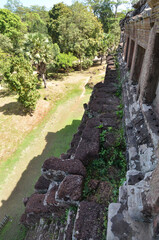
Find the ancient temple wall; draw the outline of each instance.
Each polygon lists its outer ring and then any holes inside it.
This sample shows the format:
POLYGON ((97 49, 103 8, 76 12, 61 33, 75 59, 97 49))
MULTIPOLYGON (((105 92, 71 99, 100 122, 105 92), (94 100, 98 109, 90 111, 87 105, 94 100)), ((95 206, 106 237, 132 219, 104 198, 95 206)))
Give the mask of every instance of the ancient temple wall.
MULTIPOLYGON (((158 52, 159 44, 158 40, 159 28, 159 0, 150 0, 145 4, 148 4, 144 11, 136 15, 125 21, 124 28, 125 29, 124 34, 126 43, 125 51, 124 49, 123 57, 127 64, 127 66, 130 71, 130 78, 134 84, 140 83, 138 85, 138 96, 141 103, 145 102, 152 105, 153 100, 155 104, 159 103, 157 102, 158 96, 156 99, 156 94, 158 94, 157 88, 158 84, 158 75, 159 63, 158 52)), ((139 1, 140 5, 142 6, 142 1, 139 1)))
POLYGON ((125 182, 120 188, 118 202, 110 204, 108 212, 108 219, 107 240, 118 240, 122 239, 131 240, 142 240, 159 239, 159 0, 141 0, 136 4, 137 8, 133 12, 127 15, 125 19, 121 22, 121 27, 124 32, 125 46, 122 54, 119 51, 119 63, 122 82, 123 80, 123 96, 126 140, 127 146, 127 155, 128 169, 125 182), (129 225, 129 232, 126 231, 127 225, 129 225), (119 222, 122 222, 122 227, 119 227, 119 222))

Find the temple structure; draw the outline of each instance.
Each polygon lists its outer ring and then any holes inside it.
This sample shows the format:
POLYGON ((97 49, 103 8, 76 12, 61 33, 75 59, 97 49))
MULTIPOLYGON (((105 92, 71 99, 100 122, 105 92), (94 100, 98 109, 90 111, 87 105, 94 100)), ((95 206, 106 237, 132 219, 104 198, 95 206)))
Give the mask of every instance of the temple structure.
POLYGON ((159 239, 159 168, 158 164, 159 156, 159 0, 142 0, 134 5, 135 10, 131 12, 120 22, 122 34, 122 43, 123 51, 119 54, 119 58, 121 73, 121 78, 123 82, 123 100, 125 112, 125 123, 127 146, 127 154, 128 168, 126 181, 119 191, 119 198, 118 203, 113 203, 109 205, 108 219, 107 240, 117 240, 122 239, 143 240, 159 239))

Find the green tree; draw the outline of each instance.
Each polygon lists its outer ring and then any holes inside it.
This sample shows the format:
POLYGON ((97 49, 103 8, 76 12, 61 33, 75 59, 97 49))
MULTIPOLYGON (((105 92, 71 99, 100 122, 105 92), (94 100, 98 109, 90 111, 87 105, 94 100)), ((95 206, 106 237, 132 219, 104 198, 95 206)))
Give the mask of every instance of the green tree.
POLYGON ((57 45, 53 45, 51 41, 49 41, 48 37, 47 37, 43 34, 37 33, 33 33, 35 34, 27 34, 25 37, 24 48, 23 48, 26 58, 28 58, 31 62, 34 67, 36 67, 39 77, 42 77, 44 83, 45 89, 46 87, 46 77, 45 77, 47 66, 52 61, 53 61, 56 56, 54 55, 58 54, 58 47, 57 45))
POLYGON ((0 9, 0 33, 3 34, 9 38, 10 38, 13 44, 14 48, 18 48, 25 32, 26 32, 26 26, 23 22, 22 24, 20 17, 10 11, 6 9, 0 9))
POLYGON ((0 34, 0 44, 1 42, 0 49, 0 75, 3 75, 5 71, 6 68, 9 67, 10 63, 10 59, 13 54, 13 46, 11 40, 6 36, 2 34, 0 34))
POLYGON ((56 68, 59 69, 63 68, 63 69, 67 71, 69 68, 72 68, 74 62, 78 60, 77 59, 72 53, 65 54, 67 53, 61 53, 57 55, 56 60, 56 68))
POLYGON ((40 17, 38 13, 32 12, 27 12, 23 18, 23 21, 25 21, 27 25, 28 32, 31 33, 39 32, 40 33, 47 34, 47 29, 46 24, 40 17))
MULTIPOLYGON (((54 19, 50 20, 53 22, 56 21, 56 25, 50 25, 53 29, 49 29, 49 33, 52 37, 53 41, 57 42, 62 52, 67 53, 71 52, 75 56, 80 59, 81 66, 82 68, 82 61, 86 58, 92 57, 96 55, 99 35, 102 33, 102 26, 92 12, 88 11, 87 7, 80 3, 76 2, 69 8, 65 8, 62 4, 62 8, 61 12, 64 12, 64 14, 61 13, 60 16, 58 11, 53 11, 52 16, 54 19), (55 35, 51 34, 55 33, 55 35)), ((56 9, 56 6, 53 7, 56 9)))
POLYGON ((112 6, 115 8, 115 17, 117 17, 117 14, 119 6, 121 6, 123 4, 127 4, 130 2, 126 0, 114 0, 116 1, 111 1, 112 6))
POLYGON ((58 3, 60 4, 55 4, 53 8, 49 12, 49 16, 50 18, 47 25, 48 29, 48 32, 52 39, 53 43, 57 43, 59 42, 59 38, 60 34, 58 30, 60 24, 61 18, 66 17, 66 18, 70 16, 72 13, 72 12, 68 6, 62 3, 58 3))
POLYGON ((47 23, 49 19, 49 15, 48 11, 47 11, 45 6, 31 5, 29 9, 29 11, 33 13, 37 13, 40 17, 40 18, 43 22, 47 23))
POLYGON ((110 0, 87 0, 86 3, 89 7, 90 6, 94 14, 102 24, 103 26, 104 31, 107 33, 109 31, 110 25, 111 24, 110 19, 113 15, 112 8, 110 0))
POLYGON ((11 63, 4 75, 5 77, 5 81, 9 86, 10 89, 18 94, 18 100, 24 107, 26 111, 31 113, 31 112, 35 110, 36 105, 37 101, 40 96, 36 88, 37 86, 38 81, 37 77, 33 74, 33 70, 31 64, 22 56, 19 56, 12 58, 11 63))

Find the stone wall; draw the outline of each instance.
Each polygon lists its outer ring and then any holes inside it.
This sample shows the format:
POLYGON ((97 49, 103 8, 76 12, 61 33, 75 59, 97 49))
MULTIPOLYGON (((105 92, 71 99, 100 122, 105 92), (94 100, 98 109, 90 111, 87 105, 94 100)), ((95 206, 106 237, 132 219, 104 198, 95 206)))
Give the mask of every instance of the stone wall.
MULTIPOLYGON (((108 180, 99 180, 91 175, 88 183, 91 193, 87 197, 83 195, 83 189, 88 167, 94 160, 98 160, 100 148, 100 134, 104 131, 106 132, 109 128, 114 129, 114 132, 109 132, 103 144, 107 148, 112 146, 116 140, 116 133, 122 120, 117 116, 116 112, 120 103, 120 99, 116 96, 117 88, 117 73, 114 58, 108 55, 105 81, 95 85, 88 104, 84 104, 85 112, 77 132, 73 137, 70 148, 66 153, 61 154, 60 158, 51 157, 44 161, 42 168, 42 175, 35 185, 35 192, 29 197, 23 200, 26 207, 25 212, 21 218, 21 223, 29 228, 26 240, 75 240, 104 240, 106 237, 107 209, 113 193, 113 188, 108 180)), ((120 169, 111 166, 109 176, 116 178, 120 169)), ((109 161, 109 156, 105 155, 105 161, 109 161)))
POLYGON ((117 240, 121 239, 132 240, 143 240, 159 239, 159 162, 159 107, 159 48, 159 0, 142 0, 135 5, 136 9, 127 15, 121 23, 124 45, 123 53, 119 53, 119 61, 121 74, 121 78, 123 82, 123 95, 125 122, 126 137, 127 143, 127 153, 128 169, 126 177, 126 182, 120 187, 118 203, 114 203, 110 204, 108 214, 108 219, 107 240, 117 240))

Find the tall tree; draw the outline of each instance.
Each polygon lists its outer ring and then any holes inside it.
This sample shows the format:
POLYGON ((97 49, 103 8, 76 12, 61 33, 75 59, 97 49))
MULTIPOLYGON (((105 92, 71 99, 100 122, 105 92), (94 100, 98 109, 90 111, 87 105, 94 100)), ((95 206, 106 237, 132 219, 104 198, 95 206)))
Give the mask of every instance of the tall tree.
POLYGON ((112 18, 113 14, 112 10, 112 6, 110 0, 87 0, 86 3, 86 4, 90 6, 94 14, 99 20, 102 23, 104 31, 107 33, 109 31, 110 23, 110 18, 112 18))
POLYGON ((29 11, 35 13, 39 14, 40 17, 42 21, 44 21, 46 24, 49 19, 49 15, 47 10, 45 6, 31 5, 29 9, 29 11))
POLYGON ((52 39, 54 43, 58 43, 59 38, 59 34, 60 35, 58 31, 59 23, 61 19, 62 18, 66 16, 66 18, 70 16, 72 13, 69 7, 66 5, 62 3, 58 3, 60 4, 55 4, 53 8, 49 11, 49 15, 50 19, 49 19, 47 27, 48 27, 48 32, 52 39))
POLYGON ((76 2, 69 8, 65 8, 65 5, 60 5, 61 12, 59 15, 59 11, 54 11, 59 8, 59 5, 53 8, 50 15, 53 19, 51 21, 53 25, 50 25, 49 34, 53 37, 53 41, 57 42, 62 52, 67 53, 71 52, 74 55, 79 58, 81 63, 83 58, 88 57, 93 57, 97 50, 97 46, 98 38, 102 31, 102 27, 100 23, 97 19, 92 12, 88 11, 87 7, 80 3, 76 2))
POLYGON ((117 17, 117 14, 119 6, 121 6, 123 4, 127 4, 130 2, 126 0, 114 0, 116 1, 111 1, 112 6, 115 8, 115 17, 117 17))
POLYGON ((22 24, 20 17, 13 13, 7 9, 0 9, 0 33, 4 34, 5 35, 10 38, 13 44, 14 48, 18 48, 21 41, 23 37, 24 33, 26 33, 26 26, 23 22, 22 24))
POLYGON ((49 64, 55 57, 60 51, 57 45, 55 47, 52 43, 44 34, 36 33, 32 34, 28 34, 25 36, 24 49, 25 55, 31 62, 34 67, 36 67, 39 77, 42 77, 44 83, 45 89, 46 87, 46 78, 45 76, 47 64, 49 64))
POLYGON ((24 15, 23 20, 24 21, 25 21, 27 25, 27 29, 29 33, 33 33, 38 32, 43 34, 47 34, 48 30, 47 31, 46 23, 41 19, 39 14, 34 12, 28 12, 24 15))

